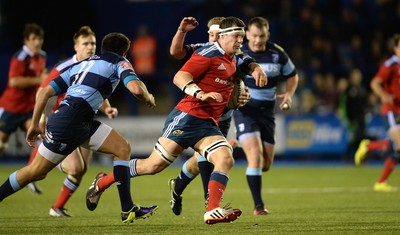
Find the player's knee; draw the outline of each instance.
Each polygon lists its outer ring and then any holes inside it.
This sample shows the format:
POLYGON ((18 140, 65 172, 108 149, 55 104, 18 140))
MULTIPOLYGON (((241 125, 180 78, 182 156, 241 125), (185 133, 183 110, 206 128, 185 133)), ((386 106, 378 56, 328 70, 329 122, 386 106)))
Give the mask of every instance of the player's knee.
POLYGON ((131 151, 131 145, 126 141, 124 142, 119 144, 115 151, 117 152, 115 153, 114 153, 117 158, 121 160, 128 160, 130 159, 131 151))
POLYGON ((234 156, 229 156, 231 157, 227 157, 226 162, 227 166, 230 168, 232 168, 234 166, 235 162, 234 158, 232 157, 234 156))
POLYGON ((73 164, 67 169, 63 168, 66 174, 73 176, 75 178, 81 178, 86 172, 87 168, 85 164, 73 164))
POLYGON ((193 175, 198 175, 200 172, 198 165, 197 159, 196 157, 192 157, 187 161, 185 162, 184 166, 188 172, 192 174, 193 175))
POLYGON ((210 160, 211 155, 212 155, 218 150, 226 151, 228 153, 226 154, 219 154, 218 157, 215 157, 212 162, 214 162, 214 164, 224 165, 224 168, 232 168, 234 164, 234 159, 232 155, 233 150, 230 144, 225 140, 218 140, 208 146, 203 150, 202 155, 208 160, 210 160))
POLYGON ((274 153, 264 153, 264 157, 263 155, 261 155, 262 163, 262 171, 264 172, 269 171, 272 166, 274 158, 274 153))
POLYGON ((163 161, 169 165, 175 161, 178 156, 176 155, 171 154, 161 145, 159 141, 158 140, 154 148, 154 149, 158 154, 163 161))
POLYGON ((37 181, 45 179, 47 175, 47 173, 43 173, 39 172, 39 173, 32 177, 30 178, 34 180, 31 181, 37 181))
MULTIPOLYGON (((232 156, 233 149, 232 148, 230 144, 225 140, 218 140, 205 147, 202 151, 202 156, 208 160, 211 155, 218 150, 223 147, 229 149, 227 150, 231 152, 230 156, 232 156)), ((233 161, 233 158, 232 159, 233 161)))
POLYGON ((262 166, 262 171, 265 172, 269 171, 271 167, 271 164, 267 164, 262 166))

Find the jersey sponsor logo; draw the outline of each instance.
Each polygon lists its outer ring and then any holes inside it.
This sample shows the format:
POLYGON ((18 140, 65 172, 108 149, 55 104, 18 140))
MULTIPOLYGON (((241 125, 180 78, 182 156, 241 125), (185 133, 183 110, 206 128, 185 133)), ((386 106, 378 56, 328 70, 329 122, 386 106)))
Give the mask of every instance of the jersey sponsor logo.
POLYGON ((175 136, 179 136, 184 133, 183 132, 182 130, 175 130, 171 133, 175 136))
POLYGON ((221 70, 226 70, 226 68, 222 62, 219 67, 216 69, 221 70))
POLYGON ((121 65, 122 68, 126 69, 130 68, 133 69, 132 65, 130 63, 126 62, 122 62, 121 65))
POLYGON ((260 65, 262 68, 266 73, 271 72, 279 72, 279 65, 277 64, 261 63, 260 64, 260 65))
POLYGON ((215 82, 219 83, 220 84, 234 86, 233 82, 232 82, 228 80, 224 80, 217 77, 215 80, 215 82))
POLYGON ((88 92, 83 89, 79 88, 75 88, 71 90, 73 91, 80 94, 84 95, 87 94, 87 93, 88 92))

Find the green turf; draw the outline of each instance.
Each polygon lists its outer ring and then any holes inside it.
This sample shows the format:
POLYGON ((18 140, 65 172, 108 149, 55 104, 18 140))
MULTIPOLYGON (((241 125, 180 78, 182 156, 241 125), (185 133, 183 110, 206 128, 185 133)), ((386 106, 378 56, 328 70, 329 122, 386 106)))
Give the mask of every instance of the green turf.
MULTIPOLYGON (((0 203, 0 234, 215 234, 366 234, 394 234, 400 232, 400 193, 375 193, 371 187, 380 174, 381 167, 366 166, 359 168, 344 166, 325 167, 315 166, 281 166, 277 164, 271 171, 263 176, 263 197, 271 214, 267 216, 256 216, 252 214, 253 204, 244 174, 245 167, 234 167, 223 202, 243 210, 242 216, 234 223, 207 225, 203 222, 204 203, 200 178, 193 181, 186 190, 183 199, 183 211, 181 216, 174 216, 169 207, 169 192, 167 181, 178 173, 180 168, 173 166, 157 175, 139 177, 131 180, 133 200, 142 205, 158 204, 159 210, 155 215, 145 220, 138 220, 128 225, 122 223, 120 217, 120 207, 116 187, 114 186, 104 193, 96 210, 92 212, 87 210, 85 204, 85 193, 98 171, 110 171, 111 167, 91 166, 81 185, 66 206, 74 217, 58 219, 52 218, 48 215, 49 209, 58 196, 64 175, 57 170, 53 170, 44 181, 38 183, 45 193, 40 196, 32 195, 27 189, 23 189, 0 203)), ((18 166, 0 166, 0 184, 4 181, 18 166)), ((398 172, 394 172, 389 183, 400 186, 398 172)))

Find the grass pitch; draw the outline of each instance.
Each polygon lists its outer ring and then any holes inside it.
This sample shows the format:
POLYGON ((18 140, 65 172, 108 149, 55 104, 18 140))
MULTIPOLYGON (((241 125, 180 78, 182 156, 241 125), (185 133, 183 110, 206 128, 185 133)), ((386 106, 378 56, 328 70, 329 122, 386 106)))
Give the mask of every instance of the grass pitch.
MULTIPOLYGON (((380 175, 382 165, 357 168, 350 166, 285 166, 276 162, 271 171, 263 174, 263 198, 271 214, 267 216, 254 216, 252 199, 245 177, 245 166, 234 166, 222 205, 229 202, 236 208, 242 209, 243 215, 233 223, 207 225, 203 222, 204 204, 200 176, 189 185, 183 196, 183 213, 176 217, 169 208, 169 197, 168 179, 176 176, 180 170, 180 166, 173 166, 156 175, 139 177, 131 179, 132 195, 135 202, 141 205, 158 205, 159 209, 155 215, 145 220, 137 220, 129 225, 121 223, 120 214, 120 206, 116 187, 114 185, 104 193, 96 210, 92 212, 86 209, 85 200, 86 191, 96 174, 100 171, 110 172, 112 167, 91 166, 79 188, 71 198, 66 207, 73 216, 72 218, 52 218, 48 214, 58 195, 65 175, 56 170, 51 171, 46 179, 37 183, 45 192, 41 195, 33 195, 25 188, 0 203, 0 234, 216 234, 361 234, 394 234, 400 231, 400 192, 390 193, 376 193, 371 188, 380 175)), ((21 165, 0 166, 0 184, 15 170, 19 169, 21 165)), ((390 180, 390 184, 400 186, 398 172, 394 172, 390 180)))

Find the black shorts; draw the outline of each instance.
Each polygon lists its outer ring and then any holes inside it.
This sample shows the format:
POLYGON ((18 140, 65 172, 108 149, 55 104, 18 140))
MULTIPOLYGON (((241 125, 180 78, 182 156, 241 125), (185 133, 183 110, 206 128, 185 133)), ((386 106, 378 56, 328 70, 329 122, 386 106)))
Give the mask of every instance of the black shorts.
POLYGON ((68 155, 78 147, 84 143, 93 135, 102 123, 92 118, 88 118, 83 115, 81 111, 70 107, 67 105, 63 105, 57 110, 49 116, 48 121, 46 127, 46 134, 43 143, 46 148, 52 152, 62 155, 68 155))
POLYGON ((274 108, 272 104, 269 106, 254 104, 249 105, 250 103, 237 110, 235 110, 233 115, 236 129, 236 135, 239 140, 241 135, 249 133, 260 132, 261 137, 262 141, 275 145, 275 117, 274 108))
POLYGON ((0 131, 10 134, 16 131, 18 127, 19 127, 25 131, 26 131, 24 125, 27 120, 32 119, 33 111, 30 112, 26 114, 15 114, 8 112, 2 108, 0 108, 0 131))

